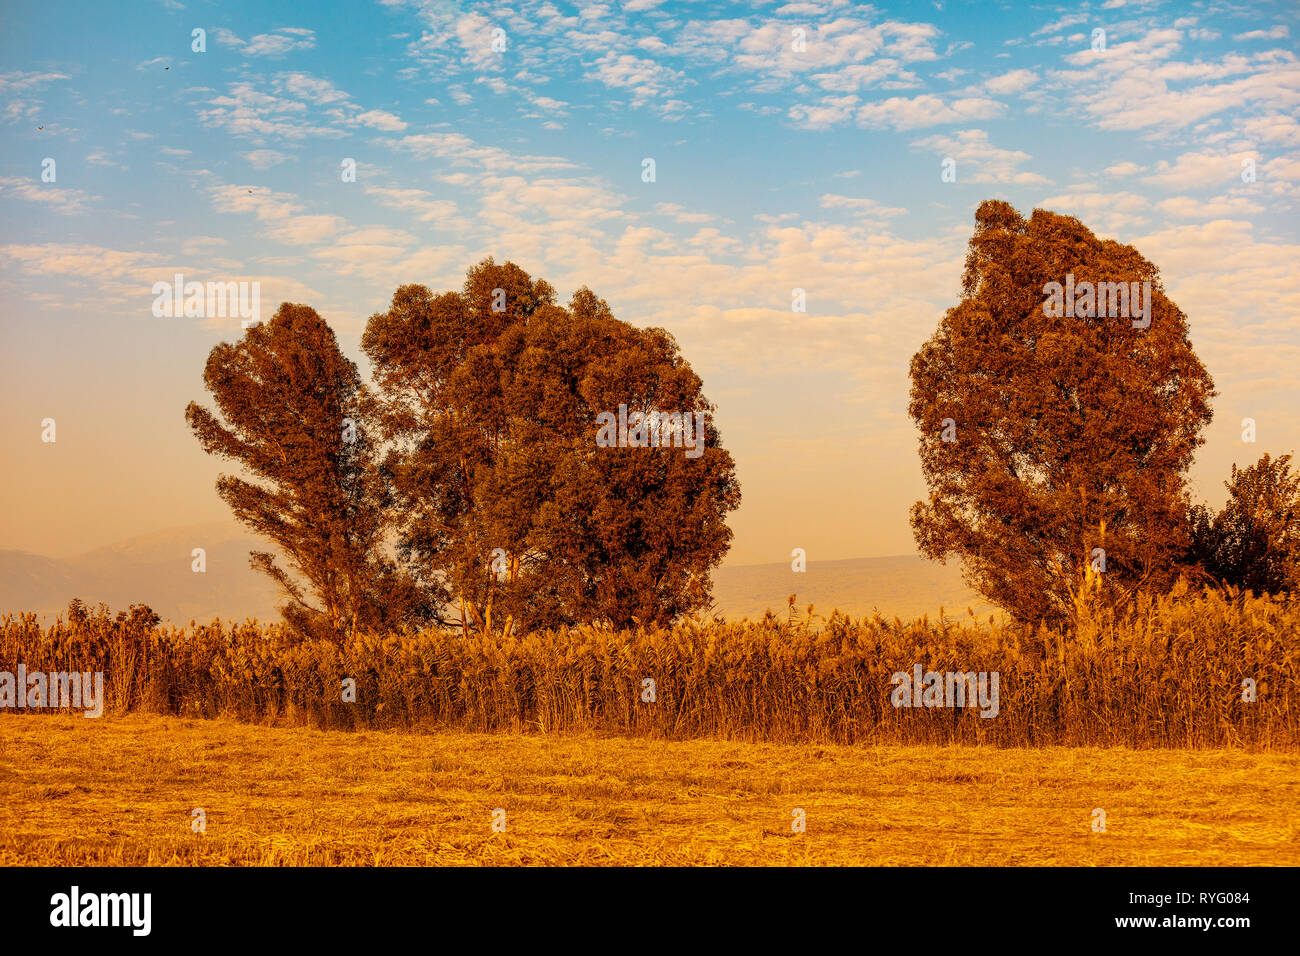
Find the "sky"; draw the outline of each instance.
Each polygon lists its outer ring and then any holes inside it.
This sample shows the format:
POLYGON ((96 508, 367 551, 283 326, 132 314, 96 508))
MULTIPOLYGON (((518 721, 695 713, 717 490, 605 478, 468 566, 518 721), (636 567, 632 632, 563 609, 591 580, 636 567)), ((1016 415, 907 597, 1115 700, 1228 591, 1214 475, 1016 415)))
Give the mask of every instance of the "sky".
POLYGON ((226 519, 212 484, 223 466, 204 455, 183 421, 211 347, 240 335, 240 318, 154 316, 154 283, 185 280, 258 282, 264 319, 286 299, 316 307, 365 372, 359 334, 402 283, 458 290, 469 266, 490 255, 552 282, 563 301, 586 284, 630 324, 668 328, 703 381, 743 489, 729 564, 787 561, 798 546, 811 561, 915 553, 907 509, 925 493, 907 401, 909 360, 957 298, 975 207, 989 197, 1078 217, 1099 235, 1133 245, 1158 268, 1220 393, 1191 477, 1193 496, 1220 505, 1231 465, 1295 451, 1300 435, 1296 374, 1300 352, 1300 64, 1295 53, 1300 11, 1295 3, 1125 2, 1066 4, 794 2, 458 3, 447 0, 290 3, 166 1, 119 4, 7 1, 0 23, 0 547, 61 557, 160 529, 226 519), (1242 441, 1242 419, 1255 419, 1256 441, 1242 441), (795 288, 805 293, 806 313, 791 309, 795 288))

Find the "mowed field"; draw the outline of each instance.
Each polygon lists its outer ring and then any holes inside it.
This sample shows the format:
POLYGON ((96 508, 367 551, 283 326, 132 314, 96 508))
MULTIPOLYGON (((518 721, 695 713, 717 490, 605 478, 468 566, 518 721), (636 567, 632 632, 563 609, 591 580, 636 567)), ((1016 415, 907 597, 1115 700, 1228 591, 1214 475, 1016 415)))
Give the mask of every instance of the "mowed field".
POLYGON ((737 864, 742 865, 1223 865, 1300 864, 1300 754, 1235 751, 830 746, 531 735, 353 733, 150 716, 107 717, 2 715, 0 719, 0 864, 265 865, 737 864), (1093 808, 1105 809, 1107 833, 1092 832, 1093 808), (206 812, 206 833, 190 829, 195 807, 206 812), (492 832, 493 810, 505 810, 506 832, 492 832), (796 808, 806 813, 806 833, 791 831, 796 808))

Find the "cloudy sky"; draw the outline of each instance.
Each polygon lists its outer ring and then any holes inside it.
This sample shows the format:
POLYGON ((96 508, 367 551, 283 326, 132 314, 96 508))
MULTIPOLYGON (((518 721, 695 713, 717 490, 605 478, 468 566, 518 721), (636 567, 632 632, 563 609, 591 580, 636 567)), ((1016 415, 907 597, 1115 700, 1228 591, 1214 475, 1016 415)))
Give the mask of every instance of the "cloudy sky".
POLYGON ((292 4, 171 1, 122 5, 11 0, 0 14, 0 431, 6 462, 0 494, 0 546, 62 556, 139 534, 226 517, 211 485, 220 467, 203 455, 182 421, 213 343, 239 335, 239 319, 154 318, 152 286, 180 271, 189 280, 260 281, 264 316, 286 299, 316 306, 360 365, 359 331, 403 282, 458 289, 467 267, 487 255, 513 260, 567 296, 585 283, 629 323, 667 327, 704 380, 744 489, 730 563, 785 561, 797 546, 813 560, 914 552, 906 510, 924 492, 907 405, 907 361, 953 303, 976 205, 989 197, 1077 216, 1099 234, 1132 244, 1161 269, 1168 293, 1189 316, 1193 342, 1222 392, 1193 476, 1197 495, 1219 503, 1230 464, 1295 450, 1300 430, 1295 373, 1300 355, 1300 68, 1295 51, 1300 22, 1294 2, 1012 4, 795 2, 459 3, 441 0, 292 4), (1257 420, 1257 444, 1241 442, 1242 418, 1257 420), (791 311, 792 289, 806 290, 807 313, 791 311), (56 419, 57 442, 41 442, 44 418, 56 419))

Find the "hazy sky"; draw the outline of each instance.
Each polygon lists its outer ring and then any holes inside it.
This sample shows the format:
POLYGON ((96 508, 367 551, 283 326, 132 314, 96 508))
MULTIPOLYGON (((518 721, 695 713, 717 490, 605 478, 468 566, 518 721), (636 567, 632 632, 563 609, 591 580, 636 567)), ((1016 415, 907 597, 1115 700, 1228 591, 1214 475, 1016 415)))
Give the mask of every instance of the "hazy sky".
POLYGON ((511 260, 568 294, 586 283, 629 323, 667 327, 704 381, 744 488, 731 563, 785 561, 797 545, 813 560, 914 552, 906 511, 924 493, 907 406, 907 361, 954 302, 975 206, 989 197, 1077 216, 1100 234, 1134 245, 1161 269, 1169 296, 1189 315, 1193 342, 1222 392, 1194 473, 1197 494, 1219 503, 1230 464, 1297 449, 1297 367, 1300 351, 1300 70, 1295 3, 902 4, 629 2, 622 4, 393 2, 73 4, 8 0, 0 14, 0 434, 5 456, 0 496, 0 546, 61 556, 165 527, 212 521, 228 514, 212 488, 220 466, 205 457, 182 421, 213 343, 239 335, 239 319, 154 318, 152 284, 170 279, 259 281, 264 318, 285 298, 317 307, 358 362, 362 324, 403 282, 458 289, 468 266, 488 255, 511 260), (1241 442, 1242 418, 1257 420, 1258 443, 1241 442), (807 313, 791 312, 792 289, 806 290, 807 313), (41 442, 44 418, 55 419, 57 442, 41 442), (941 181, 943 159, 955 159, 956 182, 941 181), (206 30, 206 52, 191 50, 196 28, 206 30), (655 160, 655 182, 642 181, 645 158, 655 160), (346 159, 356 161, 356 182, 342 180, 346 159), (1254 161, 1255 182, 1243 182, 1243 160, 1254 161))

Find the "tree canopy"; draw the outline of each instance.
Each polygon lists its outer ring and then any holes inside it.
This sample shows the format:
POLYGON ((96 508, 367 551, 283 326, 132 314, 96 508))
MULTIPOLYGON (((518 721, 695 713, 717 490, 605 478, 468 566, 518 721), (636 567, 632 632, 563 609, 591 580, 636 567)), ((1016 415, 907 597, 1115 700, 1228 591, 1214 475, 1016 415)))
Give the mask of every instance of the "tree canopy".
POLYGON ((237 343, 220 343, 209 353, 203 382, 214 398, 216 413, 194 402, 186 408, 186 420, 206 452, 239 463, 253 480, 222 474, 216 488, 240 521, 275 544, 279 552, 253 552, 252 565, 278 582, 287 601, 281 612, 304 632, 342 637, 361 627, 415 625, 431 619, 437 604, 384 551, 385 512, 390 496, 374 463, 375 446, 361 420, 365 393, 355 364, 341 354, 331 328, 309 306, 284 303, 269 322, 251 326, 237 343))
POLYGON ((1191 513, 1191 559, 1217 581, 1258 593, 1294 592, 1300 585, 1300 474, 1291 473, 1289 454, 1273 459, 1267 452, 1255 465, 1240 470, 1234 463, 1230 480, 1225 483, 1229 496, 1224 508, 1216 514, 1204 505, 1198 505, 1191 513))
POLYGON ((515 264, 487 259, 470 269, 462 290, 438 293, 416 284, 398 288, 387 311, 371 316, 362 340, 379 388, 371 410, 389 446, 383 468, 395 495, 399 543, 407 565, 428 587, 440 582, 449 588, 463 628, 509 631, 590 621, 660 623, 707 605, 711 570, 726 552, 732 534, 723 521, 741 498, 732 462, 708 416, 713 408, 670 334, 661 329, 638 329, 615 318, 606 302, 582 287, 563 308, 548 282, 533 279, 515 264), (655 412, 699 414, 703 432, 698 451, 652 443, 599 444, 599 416, 618 414, 622 405, 630 418, 655 412))
POLYGON ((1027 221, 1004 201, 985 201, 977 210, 959 300, 912 360, 910 414, 919 428, 921 464, 930 495, 911 509, 912 528, 922 553, 934 559, 960 558, 971 587, 1021 620, 1043 620, 1067 614, 1083 569, 1098 571, 1110 597, 1120 602, 1136 588, 1170 583, 1188 546, 1186 471, 1211 415, 1212 380, 1190 346, 1186 316, 1164 293, 1158 270, 1131 246, 1099 239, 1077 219, 1036 209, 1027 221), (1127 302, 1115 302, 1121 282, 1127 302))
POLYGON ((732 539, 724 517, 740 503, 733 463, 709 417, 714 409, 671 335, 659 328, 639 329, 615 318, 606 302, 584 287, 563 308, 550 285, 512 264, 486 260, 471 269, 461 290, 437 293, 417 284, 398 288, 387 311, 371 316, 361 342, 373 365, 376 389, 367 389, 322 317, 306 305, 283 304, 268 324, 252 326, 238 342, 213 348, 203 376, 217 411, 191 402, 185 416, 205 451, 240 463, 248 477, 221 475, 217 490, 240 521, 275 543, 279 552, 254 552, 253 565, 276 580, 288 599, 282 611, 301 631, 346 636, 361 628, 393 628, 439 621, 469 630, 502 632, 584 622, 663 623, 708 605, 712 573, 732 539))

